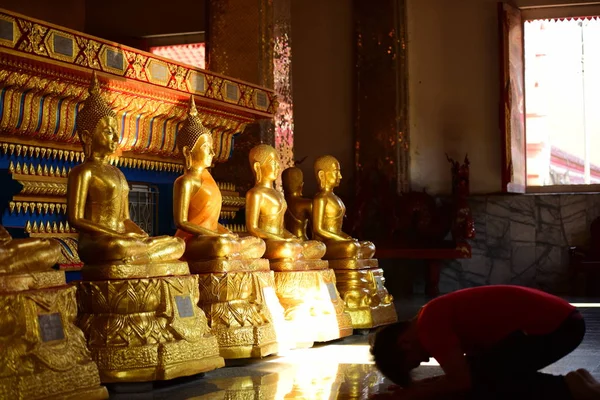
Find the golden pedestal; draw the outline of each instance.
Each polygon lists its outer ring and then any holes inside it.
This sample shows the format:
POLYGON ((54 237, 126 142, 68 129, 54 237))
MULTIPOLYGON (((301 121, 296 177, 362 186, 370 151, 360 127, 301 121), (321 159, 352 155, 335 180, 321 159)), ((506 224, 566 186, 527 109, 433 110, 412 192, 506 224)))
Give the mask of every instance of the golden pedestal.
POLYGON ((343 260, 337 260, 330 260, 330 266, 334 269, 337 280, 337 287, 345 303, 346 309, 352 319, 352 325, 354 329, 368 329, 397 322, 397 316, 392 297, 384 286, 385 280, 382 269, 378 267, 377 259, 357 260, 353 259, 343 260))
POLYGON ((77 315, 77 307, 74 287, 66 286, 64 272, 51 270, 32 274, 12 275, 0 275, 0 399, 108 399, 108 392, 100 383, 98 368, 92 360, 81 331, 74 323, 77 315))
POLYGON ((287 262, 271 262, 271 267, 274 271, 275 291, 284 310, 284 318, 292 324, 291 328, 297 344, 303 347, 311 346, 313 342, 325 342, 352 335, 352 323, 350 317, 344 310, 344 304, 341 299, 336 288, 336 278, 333 270, 329 269, 327 261, 319 260, 301 260, 296 262, 295 268, 287 262))
MULTIPOLYGON (((256 302, 261 308, 266 310, 270 316, 276 335, 278 347, 278 354, 299 346, 294 337, 294 327, 289 321, 285 319, 284 310, 276 294, 274 272, 270 270, 258 271, 253 274, 256 297, 256 302)), ((312 342, 309 344, 312 346, 312 342)))
MULTIPOLYGON (((78 323, 85 335, 94 360, 98 365, 102 382, 125 382, 165 380, 192 375, 224 366, 224 360, 220 357, 217 339, 210 333, 205 315, 197 305, 199 296, 197 275, 140 277, 135 275, 144 271, 126 266, 105 267, 85 266, 82 272, 84 277, 97 276, 100 269, 105 275, 105 280, 83 281, 78 283, 78 298, 80 310, 78 323), (122 278, 112 279, 113 272, 122 278)), ((187 263, 174 262, 164 264, 164 270, 188 272, 187 263)), ((148 269, 158 273, 160 268, 148 269)))
POLYGON ((267 307, 259 301, 261 287, 257 285, 258 275, 269 270, 268 260, 260 259, 252 260, 214 260, 190 263, 190 270, 199 276, 200 299, 198 304, 204 311, 208 320, 208 324, 219 343, 220 355, 226 359, 249 358, 259 358, 278 352, 278 346, 275 328, 273 324, 271 315, 267 307))

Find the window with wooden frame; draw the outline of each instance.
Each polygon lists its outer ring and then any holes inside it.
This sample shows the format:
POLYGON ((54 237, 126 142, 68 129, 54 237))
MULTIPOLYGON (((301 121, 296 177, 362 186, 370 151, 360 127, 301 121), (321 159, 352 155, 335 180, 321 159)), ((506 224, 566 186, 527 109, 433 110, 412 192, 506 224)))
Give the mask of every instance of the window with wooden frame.
POLYGON ((501 61, 501 114, 500 126, 503 137, 502 172, 503 191, 515 193, 583 192, 600 191, 600 4, 560 7, 543 7, 520 9, 502 2, 499 6, 500 15, 501 61))

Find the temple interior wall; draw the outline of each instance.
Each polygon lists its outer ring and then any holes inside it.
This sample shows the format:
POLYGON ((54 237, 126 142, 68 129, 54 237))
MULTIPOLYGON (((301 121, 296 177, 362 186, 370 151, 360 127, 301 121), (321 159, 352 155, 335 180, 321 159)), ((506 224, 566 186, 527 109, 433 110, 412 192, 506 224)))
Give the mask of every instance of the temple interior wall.
MULTIPOLYGON (((472 259, 444 261, 440 282, 440 292, 445 293, 463 288, 491 284, 514 284, 537 288, 560 294, 578 292, 582 282, 572 279, 569 268, 569 248, 573 246, 585 246, 589 244, 589 226, 594 219, 600 216, 600 196, 591 194, 564 194, 560 195, 478 195, 470 197, 470 204, 475 222, 476 238, 470 242, 472 246, 472 259)), ((400 296, 410 293, 424 293, 424 267, 423 261, 381 260, 387 279, 386 285, 392 294, 400 296)))
MULTIPOLYGON (((407 0, 408 25, 408 60, 409 116, 411 147, 411 174, 413 188, 444 196, 450 191, 450 175, 444 153, 460 158, 466 152, 471 160, 471 186, 473 211, 477 225, 477 239, 473 242, 474 254, 471 260, 449 262, 442 274, 442 291, 486 283, 518 283, 560 292, 566 284, 568 247, 586 241, 590 221, 600 214, 598 195, 509 196, 489 195, 500 190, 500 135, 498 127, 498 29, 496 0, 464 0, 460 2, 441 0, 407 0)), ((354 155, 352 98, 353 64, 352 8, 350 3, 341 1, 292 0, 293 64, 293 83, 296 159, 307 158, 301 166, 306 176, 305 194, 311 195, 317 189, 311 166, 318 154, 330 153, 342 162, 344 178, 340 194, 351 195, 354 155)), ((175 0, 179 6, 168 8, 174 10, 188 7, 189 13, 165 14, 170 12, 151 2, 140 8, 131 8, 122 2, 112 0, 100 3, 80 0, 30 1, 0 0, 0 7, 71 28, 108 38, 204 30, 204 7, 189 0, 175 0)), ((404 273, 419 274, 407 267, 402 273, 386 267, 391 293, 404 291, 407 279, 396 279, 404 273)), ((516 0, 518 6, 584 2, 580 0, 516 0)))
POLYGON ((313 170, 313 164, 318 155, 331 154, 341 162, 343 178, 340 189, 341 194, 349 194, 352 190, 352 181, 354 169, 353 100, 353 46, 352 3, 347 1, 292 0, 293 82, 295 132, 294 153, 297 160, 306 159, 299 167, 303 170, 305 178, 305 194, 312 195, 317 188, 313 170))
POLYGON ((103 38, 117 41, 122 43, 130 38, 138 38, 142 36, 182 33, 206 31, 206 14, 205 0, 169 0, 168 4, 163 1, 152 0, 138 1, 107 0, 99 1, 93 1, 87 0, 85 7, 85 32, 103 38))
POLYGON ((0 0, 0 8, 2 8, 28 16, 79 31, 85 31, 86 13, 86 0, 54 0, 50 1, 42 0, 0 0))

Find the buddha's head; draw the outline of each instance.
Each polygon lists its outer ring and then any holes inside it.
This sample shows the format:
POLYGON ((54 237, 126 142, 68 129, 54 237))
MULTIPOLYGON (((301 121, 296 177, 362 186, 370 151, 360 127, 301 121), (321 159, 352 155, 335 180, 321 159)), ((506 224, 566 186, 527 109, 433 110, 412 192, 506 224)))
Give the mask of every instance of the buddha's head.
POLYGON ((255 177, 256 182, 263 181, 272 182, 277 179, 280 171, 280 166, 278 156, 276 151, 271 145, 261 144, 252 148, 249 153, 249 161, 255 177))
POLYGON ((304 183, 303 178, 303 173, 301 169, 297 167, 289 167, 283 171, 282 175, 282 179, 283 189, 286 195, 301 196, 304 183))
POLYGON ((116 117, 115 113, 101 95, 98 80, 94 71, 89 89, 89 95, 83 103, 83 107, 79 111, 76 118, 76 129, 83 146, 84 153, 87 159, 94 153, 101 155, 109 155, 114 153, 118 146, 119 137, 116 117))
POLYGON ((197 167, 206 168, 211 166, 215 154, 213 147, 213 138, 210 130, 203 125, 198 115, 194 99, 192 94, 189 104, 188 115, 177 135, 176 141, 179 149, 184 158, 186 169, 199 168, 197 167))
POLYGON ((324 156, 318 157, 314 164, 314 170, 320 189, 332 189, 338 186, 342 178, 339 161, 336 158, 330 155, 326 155, 324 156))

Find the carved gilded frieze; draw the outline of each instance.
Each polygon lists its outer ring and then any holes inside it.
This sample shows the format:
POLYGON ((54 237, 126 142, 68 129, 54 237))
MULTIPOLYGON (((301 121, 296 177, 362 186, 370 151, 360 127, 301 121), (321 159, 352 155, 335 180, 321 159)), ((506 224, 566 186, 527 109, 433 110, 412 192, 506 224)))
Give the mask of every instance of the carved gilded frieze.
POLYGON ((272 115, 277 107, 274 91, 187 65, 182 65, 174 61, 119 44, 0 9, 0 21, 7 27, 0 32, 0 51, 12 54, 24 55, 42 60, 46 63, 63 64, 81 67, 117 77, 154 86, 158 89, 167 88, 173 91, 196 95, 200 97, 229 103, 240 109, 272 115))
MULTIPOLYGON (((53 237, 61 242, 63 249, 61 264, 80 266, 77 250, 76 231, 66 223, 66 181, 70 170, 85 159, 75 127, 75 120, 87 93, 91 73, 96 72, 100 85, 100 90, 117 117, 120 137, 118 150, 109 163, 140 176, 139 171, 146 171, 163 182, 182 172, 183 166, 176 145, 177 134, 185 115, 190 94, 194 95, 201 122, 212 132, 215 145, 215 163, 227 162, 233 150, 234 138, 245 131, 247 125, 262 119, 272 118, 278 106, 275 94, 272 90, 185 65, 151 54, 0 9, 0 144, 0 168, 8 170, 10 191, 2 218, 12 228, 22 227, 29 236, 53 237)), ((222 220, 234 222, 238 210, 246 204, 233 183, 219 183, 223 195, 222 220)), ((241 223, 232 227, 235 232, 246 231, 241 223)))

